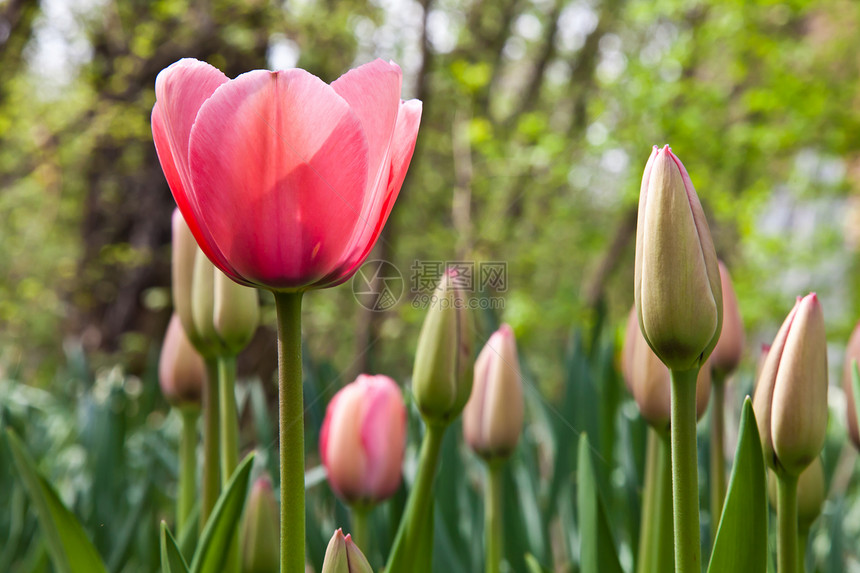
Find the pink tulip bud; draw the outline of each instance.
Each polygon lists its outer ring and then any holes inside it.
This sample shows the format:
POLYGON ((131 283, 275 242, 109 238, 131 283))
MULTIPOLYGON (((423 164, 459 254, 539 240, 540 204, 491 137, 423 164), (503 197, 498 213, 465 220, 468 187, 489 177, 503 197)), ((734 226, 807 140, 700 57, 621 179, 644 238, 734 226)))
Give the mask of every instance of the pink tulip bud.
POLYGON ((463 412, 463 429, 465 440, 477 454, 487 459, 506 457, 515 449, 522 429, 524 411, 522 383, 515 339, 511 327, 505 324, 491 336, 480 353, 475 364, 472 392, 463 412))
POLYGON ((670 369, 683 371, 701 367, 710 355, 718 340, 722 322, 722 298, 720 277, 716 254, 706 218, 687 171, 668 146, 660 150, 655 145, 644 172, 641 186, 638 216, 635 263, 634 296, 641 330, 650 347, 670 369))
POLYGON ((279 548, 280 544, 279 531, 280 524, 278 504, 274 495, 271 482, 267 475, 255 481, 249 495, 246 508, 243 516, 241 533, 243 573, 273 573, 279 570, 279 548))
POLYGON ((860 431, 858 431, 858 426, 857 411, 855 406, 857 397, 854 396, 852 381, 853 381, 853 365, 854 361, 860 362, 860 324, 859 322, 851 334, 846 348, 842 379, 843 389, 846 396, 846 411, 849 433, 850 438, 856 447, 860 450, 860 431))
POLYGON ((174 313, 170 320, 163 344, 159 362, 159 380, 162 393, 171 405, 182 407, 193 406, 199 408, 201 403, 203 388, 206 378, 206 369, 202 358, 191 344, 186 335, 178 314, 174 313))
POLYGON ((710 361, 713 371, 720 379, 724 379, 736 369, 741 360, 744 343, 744 337, 743 324, 736 295, 732 283, 730 275, 724 263, 720 260, 719 267, 723 300, 723 322, 720 337, 711 355, 710 361))
POLYGON ((359 548, 353 542, 349 534, 344 536, 341 529, 338 529, 333 536, 327 548, 321 573, 373 573, 369 563, 359 548))
MULTIPOLYGON (((671 409, 671 384, 669 370, 649 347, 642 334, 635 316, 635 306, 628 320, 628 330, 625 336, 625 345, 623 351, 627 365, 624 369, 625 379, 643 418, 653 427, 659 431, 664 432, 669 428, 671 409)), ((696 389, 697 403, 697 417, 701 418, 706 410, 709 399, 711 384, 711 368, 704 367, 699 370, 696 389)))
POLYGON ((822 310, 816 295, 812 293, 798 300, 779 330, 768 354, 758 380, 753 403, 766 461, 775 470, 797 476, 819 455, 825 439, 828 412, 827 401, 827 366, 825 330, 822 310))
POLYGON ((406 439, 406 412, 400 389, 392 379, 383 375, 363 375, 340 390, 328 405, 320 436, 320 453, 332 489, 348 503, 373 503, 381 501, 393 495, 400 484, 402 463, 406 439))

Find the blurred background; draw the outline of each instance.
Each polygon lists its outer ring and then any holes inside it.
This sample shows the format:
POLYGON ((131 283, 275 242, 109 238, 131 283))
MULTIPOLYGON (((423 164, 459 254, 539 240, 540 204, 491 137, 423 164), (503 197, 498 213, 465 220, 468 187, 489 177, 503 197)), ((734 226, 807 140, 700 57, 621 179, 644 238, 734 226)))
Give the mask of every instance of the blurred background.
MULTIPOLYGON (((233 77, 249 69, 303 67, 330 83, 349 68, 379 57, 397 62, 404 70, 403 96, 424 101, 422 124, 410 173, 372 258, 393 262, 408 284, 402 300, 390 310, 376 313, 357 304, 350 284, 304 297, 305 345, 324 398, 362 371, 387 373, 403 384, 409 377, 418 329, 424 316, 408 286, 417 261, 504 262, 507 270, 501 305, 482 324, 480 344, 499 320, 512 324, 533 385, 551 404, 563 397, 570 378, 570 348, 598 338, 617 342, 632 300, 635 219, 641 174, 652 145, 668 143, 684 162, 706 210, 719 254, 732 272, 748 334, 747 377, 751 377, 760 343, 769 342, 797 295, 817 290, 825 310, 834 382, 847 336, 860 314, 860 34, 860 4, 851 0, 372 0, 0 0, 0 336, 0 379, 24 383, 27 403, 50 411, 50 394, 110 404, 114 391, 122 395, 128 428, 159 427, 168 409, 152 388, 154 363, 170 313, 170 215, 174 205, 155 154, 149 125, 156 73, 183 56, 205 60, 233 77)), ((271 301, 262 295, 265 324, 240 362, 240 377, 257 378, 271 397, 276 347, 271 301)), ((57 427, 45 429, 43 454, 66 435, 57 427)), ((94 421, 81 406, 69 419, 94 421)), ((84 464, 78 453, 58 464, 84 464)), ((843 399, 835 387, 830 401, 843 399)))

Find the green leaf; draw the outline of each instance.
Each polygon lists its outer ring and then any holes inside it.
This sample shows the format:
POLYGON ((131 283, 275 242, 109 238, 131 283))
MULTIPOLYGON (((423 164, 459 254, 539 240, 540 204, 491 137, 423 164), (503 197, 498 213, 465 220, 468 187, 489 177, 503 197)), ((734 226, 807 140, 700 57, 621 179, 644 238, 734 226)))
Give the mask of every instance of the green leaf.
POLYGON ((858 369, 858 364, 856 359, 852 359, 852 392, 854 400, 853 400, 855 411, 856 420, 860 423, 860 369, 858 369))
POLYGON ((161 521, 161 567, 162 573, 188 573, 188 567, 182 555, 172 534, 167 526, 166 522, 161 521))
POLYGON ((217 573, 222 571, 232 536, 238 525, 244 507, 250 474, 255 453, 251 452, 241 463, 232 476, 229 482, 219 498, 202 533, 190 567, 190 573, 217 573))
POLYGON ((548 570, 543 567, 532 554, 528 553, 525 556, 525 562, 528 569, 528 573, 549 573, 548 570))
POLYGON ((593 464, 587 435, 582 432, 579 442, 577 477, 578 477, 577 499, 580 533, 580 572, 585 573, 623 573, 617 555, 605 509, 598 486, 593 464))
POLYGON ((744 403, 739 432, 738 446, 725 503, 708 569, 708 573, 719 573, 727 571, 765 571, 767 567, 767 549, 768 543, 766 473, 760 439, 751 400, 748 396, 744 403))
POLYGON ((53 563, 58 573, 105 573, 106 569, 102 560, 77 518, 64 506, 57 493, 44 477, 39 474, 34 462, 18 438, 11 429, 7 429, 6 435, 19 475, 27 490, 34 507, 53 563))

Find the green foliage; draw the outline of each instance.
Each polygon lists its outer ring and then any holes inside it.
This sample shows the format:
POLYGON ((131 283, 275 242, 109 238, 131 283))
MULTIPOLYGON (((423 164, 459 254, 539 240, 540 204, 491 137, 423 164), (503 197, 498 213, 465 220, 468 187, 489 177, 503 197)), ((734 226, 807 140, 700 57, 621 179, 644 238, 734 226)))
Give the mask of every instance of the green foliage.
POLYGON ((577 501, 581 534, 580 569, 583 573, 597 573, 601 572, 622 573, 623 571, 618 560, 618 554, 609 525, 606 511, 597 486, 596 477, 591 459, 591 453, 587 435, 583 433, 579 441, 579 448, 577 480, 577 501))

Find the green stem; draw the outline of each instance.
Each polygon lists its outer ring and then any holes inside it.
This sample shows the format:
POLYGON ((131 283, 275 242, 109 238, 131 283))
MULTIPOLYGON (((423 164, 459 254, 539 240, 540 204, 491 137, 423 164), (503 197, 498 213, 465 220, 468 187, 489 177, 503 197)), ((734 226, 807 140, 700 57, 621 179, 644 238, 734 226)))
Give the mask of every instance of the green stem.
POLYGON ((673 568, 671 474, 671 466, 667 438, 649 426, 646 456, 646 462, 637 568, 637 573, 663 573, 673 568))
POLYGON ((810 531, 808 527, 800 527, 798 535, 798 551, 799 557, 798 561, 799 567, 798 571, 803 572, 806 570, 806 563, 807 547, 809 539, 809 533, 810 531))
POLYGON ((486 558, 485 573, 500 573, 502 548, 502 461, 489 461, 487 465, 487 481, 485 491, 485 544, 486 558))
POLYGON ((221 485, 220 476, 219 396, 218 389, 217 362, 214 358, 210 359, 206 358, 207 379, 203 395, 203 416, 204 420, 203 437, 204 460, 203 465, 201 504, 199 528, 202 532, 220 494, 221 485))
POLYGON ((718 527, 721 518, 726 489, 726 479, 724 449, 724 412, 725 390, 724 378, 715 374, 712 381, 713 393, 711 420, 710 467, 710 500, 711 522, 711 542, 715 540, 718 527))
POLYGON ((698 368, 684 371, 670 370, 671 378, 671 447, 675 556, 675 573, 701 573, 698 492, 696 427, 696 393, 698 368))
POLYGON ((351 513, 351 525, 352 527, 350 532, 352 540, 362 551, 363 553, 368 554, 369 550, 369 517, 372 507, 361 504, 357 504, 350 507, 351 513))
POLYGON ((279 363, 279 426, 281 526, 280 573, 305 573, 305 502, 304 479, 304 442, 301 316, 302 293, 274 293, 277 312, 279 363))
POLYGON ((797 546, 798 540, 797 486, 798 478, 783 472, 777 472, 777 573, 798 573, 799 554, 797 546))
MULTIPOLYGON (((218 369, 220 406, 219 416, 221 437, 221 474, 222 488, 226 486, 239 463, 238 428, 238 418, 235 394, 236 364, 236 356, 222 355, 217 358, 218 369)), ((241 567, 241 556, 239 550, 238 528, 231 537, 228 553, 222 566, 223 573, 238 573, 241 567)))
POLYGON ((226 485, 238 465, 239 452, 238 441, 238 418, 235 395, 236 361, 236 356, 218 356, 219 391, 220 403, 221 460, 221 475, 222 487, 226 485))
MULTIPOLYGON (((423 536, 432 534, 433 485, 443 436, 447 425, 436 425, 427 423, 418 462, 417 475, 402 516, 385 571, 395 572, 402 571, 413 571, 416 565, 415 554, 423 536), (424 525, 430 525, 430 531, 424 531, 424 525)), ((429 570, 430 563, 418 564, 429 570)))
POLYGON ((197 422, 200 413, 198 408, 182 408, 180 412, 182 417, 182 429, 179 447, 179 485, 175 531, 180 535, 186 526, 193 507, 196 496, 196 453, 198 441, 197 422))

